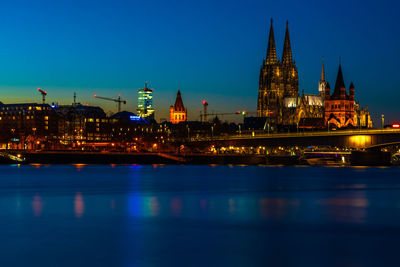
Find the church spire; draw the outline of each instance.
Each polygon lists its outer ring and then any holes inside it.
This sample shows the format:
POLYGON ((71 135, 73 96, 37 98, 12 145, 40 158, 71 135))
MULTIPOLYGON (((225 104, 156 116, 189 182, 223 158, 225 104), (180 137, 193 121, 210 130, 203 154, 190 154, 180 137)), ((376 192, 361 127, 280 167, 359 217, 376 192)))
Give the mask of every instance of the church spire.
POLYGON ((338 73, 335 85, 334 92, 332 96, 336 97, 340 97, 341 89, 346 87, 345 86, 342 72, 341 63, 342 62, 339 62, 339 66, 338 73))
POLYGON ((268 64, 272 64, 277 63, 277 59, 275 43, 274 36, 273 25, 273 21, 271 18, 271 23, 269 35, 269 39, 268 43, 267 54, 266 63, 268 64))
POLYGON ((324 63, 324 59, 322 56, 322 64, 321 77, 321 81, 324 82, 325 80, 325 76, 324 63))
POLYGON ((180 88, 178 88, 178 90, 176 100, 174 106, 175 110, 181 111, 185 111, 183 110, 185 109, 183 103, 181 96, 180 88))
POLYGON ((284 44, 282 59, 282 63, 284 64, 288 64, 292 63, 292 54, 290 40, 289 35, 288 20, 286 23, 286 30, 284 44))

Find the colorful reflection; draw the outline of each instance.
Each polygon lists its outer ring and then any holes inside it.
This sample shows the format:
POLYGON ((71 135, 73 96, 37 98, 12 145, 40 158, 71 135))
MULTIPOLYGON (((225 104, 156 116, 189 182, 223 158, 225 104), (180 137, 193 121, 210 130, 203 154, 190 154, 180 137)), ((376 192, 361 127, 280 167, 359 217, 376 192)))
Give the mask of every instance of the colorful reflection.
POLYGON ((351 196, 344 194, 335 195, 334 197, 321 200, 317 203, 322 206, 329 219, 335 221, 339 222, 356 223, 365 223, 367 215, 367 210, 370 204, 365 195, 365 192, 359 192, 351 194, 351 196))
POLYGON ((36 217, 40 217, 42 215, 43 207, 44 204, 41 198, 37 193, 33 198, 32 205, 33 215, 36 217))
POLYGON ((131 194, 128 199, 128 207, 130 216, 135 217, 154 217, 159 216, 160 212, 160 204, 158 198, 153 196, 149 197, 150 196, 144 196, 133 194, 131 194))
POLYGON ((177 216, 181 215, 182 209, 182 200, 180 198, 176 197, 175 197, 170 201, 171 212, 173 216, 177 216))
POLYGON ((84 213, 85 207, 83 197, 81 193, 82 192, 76 192, 75 197, 74 203, 74 207, 75 217, 78 218, 82 218, 82 217, 84 213))

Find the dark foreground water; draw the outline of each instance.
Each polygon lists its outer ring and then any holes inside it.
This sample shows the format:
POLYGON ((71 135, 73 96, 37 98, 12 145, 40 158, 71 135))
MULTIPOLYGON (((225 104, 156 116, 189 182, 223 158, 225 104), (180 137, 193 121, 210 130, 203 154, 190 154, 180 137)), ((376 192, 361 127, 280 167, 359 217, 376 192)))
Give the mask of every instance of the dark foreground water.
POLYGON ((335 168, 313 167, 197 166, 102 166, 67 165, 63 166, 0 166, 0 266, 400 266, 400 168, 335 168))

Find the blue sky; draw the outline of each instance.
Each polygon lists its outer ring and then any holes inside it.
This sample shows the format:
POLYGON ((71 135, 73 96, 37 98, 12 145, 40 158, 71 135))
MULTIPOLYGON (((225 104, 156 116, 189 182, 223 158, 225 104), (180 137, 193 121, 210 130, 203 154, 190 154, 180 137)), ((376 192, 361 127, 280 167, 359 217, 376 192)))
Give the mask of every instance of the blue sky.
POLYGON ((400 114, 398 106, 400 77, 398 69, 400 40, 399 24, 396 13, 399 8, 397 1, 362 1, 295 1, 181 1, 163 1, 159 0, 141 1, 102 0, 94 1, 17 1, 0 2, 0 101, 5 103, 26 102, 40 102, 41 98, 35 88, 42 87, 48 91, 48 101, 63 104, 72 103, 74 90, 80 102, 101 106, 107 111, 116 111, 116 105, 94 99, 93 94, 112 97, 120 93, 128 101, 127 110, 136 110, 137 89, 144 86, 146 79, 154 90, 154 101, 157 119, 168 118, 168 108, 174 101, 177 89, 181 88, 184 103, 189 109, 189 119, 197 119, 203 98, 209 101, 209 111, 226 112, 242 109, 256 111, 259 69, 266 52, 267 38, 270 18, 274 18, 275 38, 279 57, 282 52, 285 24, 288 19, 294 58, 299 69, 300 89, 308 93, 316 93, 321 66, 321 57, 325 58, 327 78, 332 85, 335 81, 339 56, 341 56, 345 82, 347 87, 352 80, 356 88, 356 97, 362 105, 367 105, 375 119, 382 112, 389 121, 400 120, 400 114))

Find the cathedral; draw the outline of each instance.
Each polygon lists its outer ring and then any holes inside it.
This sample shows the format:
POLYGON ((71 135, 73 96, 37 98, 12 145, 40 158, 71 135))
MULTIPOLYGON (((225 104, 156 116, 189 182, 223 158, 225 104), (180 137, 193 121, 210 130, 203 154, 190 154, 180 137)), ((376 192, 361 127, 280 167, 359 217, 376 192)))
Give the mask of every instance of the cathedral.
POLYGON ((293 59, 289 34, 288 21, 286 24, 286 29, 282 57, 279 61, 277 56, 273 26, 273 21, 271 20, 266 59, 263 62, 260 70, 258 99, 257 106, 257 117, 266 119, 266 124, 274 126, 287 126, 296 125, 303 128, 325 128, 330 125, 337 128, 362 126, 363 127, 372 127, 372 123, 370 118, 368 109, 361 109, 354 99, 354 86, 352 83, 349 88, 349 93, 347 95, 340 64, 334 92, 331 96, 329 83, 325 81, 324 61, 322 65, 321 77, 318 85, 318 94, 299 94, 299 80, 297 67, 293 59))

